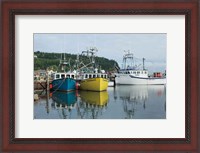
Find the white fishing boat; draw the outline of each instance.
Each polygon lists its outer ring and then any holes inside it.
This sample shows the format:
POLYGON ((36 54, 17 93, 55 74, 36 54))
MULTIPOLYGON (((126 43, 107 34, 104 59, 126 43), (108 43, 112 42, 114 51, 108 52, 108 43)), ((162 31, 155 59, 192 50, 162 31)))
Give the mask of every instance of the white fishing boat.
POLYGON ((139 66, 135 66, 133 63, 134 58, 133 53, 132 53, 129 51, 127 51, 123 57, 123 69, 120 69, 115 75, 115 82, 116 84, 131 85, 161 85, 166 84, 166 75, 159 72, 154 73, 154 75, 150 76, 148 71, 144 66, 144 61, 145 59, 143 57, 143 68, 139 68, 139 66), (130 62, 130 65, 127 64, 128 59, 129 60, 133 62, 130 62))

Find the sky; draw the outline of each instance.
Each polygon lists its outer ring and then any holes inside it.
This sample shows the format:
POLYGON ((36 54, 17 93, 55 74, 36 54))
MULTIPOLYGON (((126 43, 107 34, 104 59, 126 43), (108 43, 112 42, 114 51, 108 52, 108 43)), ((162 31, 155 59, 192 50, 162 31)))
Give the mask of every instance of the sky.
POLYGON ((156 71, 160 71, 164 72, 166 69, 166 60, 167 38, 167 34, 161 33, 163 34, 137 34, 127 33, 115 34, 109 33, 103 34, 97 33, 87 34, 89 33, 74 34, 76 33, 70 34, 55 34, 51 33, 47 34, 37 33, 39 34, 34 34, 34 51, 48 52, 61 53, 81 54, 82 51, 86 50, 91 47, 95 47, 98 49, 97 56, 103 57, 117 61, 120 67, 122 66, 122 62, 124 53, 124 51, 129 51, 133 53, 136 58, 136 64, 142 64, 142 58, 146 58, 145 63, 146 68, 150 70, 151 72, 156 71))

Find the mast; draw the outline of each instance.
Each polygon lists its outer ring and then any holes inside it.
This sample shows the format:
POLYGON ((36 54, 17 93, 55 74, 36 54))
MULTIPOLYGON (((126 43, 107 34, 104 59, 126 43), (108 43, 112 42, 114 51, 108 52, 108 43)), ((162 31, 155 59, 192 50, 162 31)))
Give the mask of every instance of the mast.
POLYGON ((68 64, 71 72, 70 58, 67 62, 65 55, 65 52, 63 56, 62 54, 64 53, 61 53, 61 57, 59 66, 60 66, 62 71, 65 72, 65 68, 68 64))
POLYGON ((129 67, 132 68, 134 67, 134 58, 133 53, 132 53, 128 50, 129 51, 124 51, 125 53, 123 57, 124 69, 127 69, 127 66, 131 66, 129 67), (129 60, 129 64, 131 65, 127 65, 128 60, 129 60))
POLYGON ((145 58, 141 59, 143 60, 143 70, 145 70, 145 64, 144 66, 145 62, 144 64, 145 60, 145 58))
POLYGON ((82 55, 86 55, 89 59, 90 60, 90 64, 93 64, 93 67, 95 67, 95 56, 97 51, 98 53, 98 49, 96 47, 92 47, 89 49, 86 50, 88 51, 82 51, 82 55))

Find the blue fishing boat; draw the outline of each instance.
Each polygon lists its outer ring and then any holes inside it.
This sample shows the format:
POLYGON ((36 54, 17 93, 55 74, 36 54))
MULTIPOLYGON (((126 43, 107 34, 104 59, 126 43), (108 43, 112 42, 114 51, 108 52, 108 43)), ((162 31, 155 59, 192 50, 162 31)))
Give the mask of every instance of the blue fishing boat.
POLYGON ((52 90, 57 91, 71 91, 76 90, 76 80, 74 78, 75 74, 71 73, 55 73, 54 76, 54 78, 52 82, 52 90))
POLYGON ((61 53, 61 58, 59 66, 62 68, 60 69, 64 72, 55 73, 53 74, 52 89, 52 90, 57 91, 71 91, 76 90, 76 82, 75 78, 76 74, 70 71, 69 72, 65 72, 65 68, 68 64, 70 68, 71 67, 70 65, 70 61, 71 60, 67 61, 66 62, 65 55, 64 53, 64 58, 62 58, 62 54, 61 53))

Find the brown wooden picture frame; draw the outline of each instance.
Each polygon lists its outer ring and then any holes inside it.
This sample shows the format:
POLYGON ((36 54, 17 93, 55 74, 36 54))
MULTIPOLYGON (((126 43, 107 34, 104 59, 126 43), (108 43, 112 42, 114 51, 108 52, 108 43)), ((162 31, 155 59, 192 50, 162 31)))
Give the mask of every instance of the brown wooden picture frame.
POLYGON ((2 27, 1 31, 2 43, 1 41, 2 52, 0 52, 1 66, 0 65, 1 74, 0 78, 2 87, 0 88, 1 92, 1 104, 0 102, 1 118, 1 138, 2 142, 1 149, 2 152, 27 151, 39 152, 44 151, 50 152, 61 151, 106 151, 118 151, 125 152, 123 151, 166 152, 199 152, 199 146, 200 120, 199 122, 200 111, 198 95, 199 89, 199 79, 198 81, 199 70, 198 57, 199 59, 198 44, 198 26, 199 22, 198 15, 198 7, 199 3, 195 0, 177 1, 168 0, 162 1, 161 0, 144 2, 132 1, 124 1, 120 0, 114 1, 87 1, 51 1, 46 0, 34 1, 6 0, 1 2, 2 22, 2 27), (185 53, 185 74, 185 86, 186 84, 185 93, 186 93, 185 102, 186 109, 185 110, 185 138, 89 138, 41 138, 15 138, 15 53, 15 15, 43 15, 51 15, 69 15, 83 15, 143 15, 185 15, 186 22, 185 23, 186 30, 185 31, 186 38, 185 39, 186 48, 185 53))

